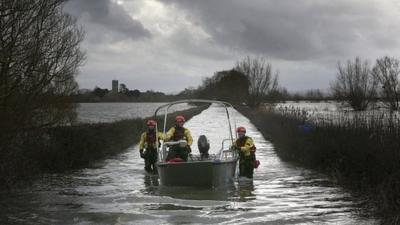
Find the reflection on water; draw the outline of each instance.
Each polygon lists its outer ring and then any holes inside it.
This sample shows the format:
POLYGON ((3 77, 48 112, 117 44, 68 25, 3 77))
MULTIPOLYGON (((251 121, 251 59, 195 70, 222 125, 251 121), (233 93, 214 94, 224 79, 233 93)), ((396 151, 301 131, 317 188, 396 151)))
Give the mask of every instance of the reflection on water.
MULTIPOLYGON (((93 168, 74 171, 68 174, 56 174, 48 175, 36 181, 32 187, 16 191, 12 194, 0 192, 0 224, 231 224, 372 224, 376 222, 362 217, 357 213, 362 203, 331 182, 325 176, 281 161, 276 155, 270 142, 266 141, 248 120, 235 111, 238 125, 242 125, 247 128, 249 136, 253 137, 257 146, 257 156, 262 165, 255 171, 254 181, 240 180, 231 185, 214 189, 187 187, 168 187, 160 186, 158 177, 154 175, 147 175, 143 169, 144 164, 138 153, 137 146, 132 146, 124 154, 102 161, 93 168)), ((221 146, 218 138, 226 137, 230 132, 224 128, 226 123, 222 108, 213 106, 186 123, 191 130, 195 139, 201 134, 207 134, 213 147, 221 146)))
POLYGON ((143 176, 144 180, 145 189, 143 191, 144 194, 149 194, 154 195, 158 190, 159 183, 159 179, 157 175, 150 175, 146 174, 143 176))

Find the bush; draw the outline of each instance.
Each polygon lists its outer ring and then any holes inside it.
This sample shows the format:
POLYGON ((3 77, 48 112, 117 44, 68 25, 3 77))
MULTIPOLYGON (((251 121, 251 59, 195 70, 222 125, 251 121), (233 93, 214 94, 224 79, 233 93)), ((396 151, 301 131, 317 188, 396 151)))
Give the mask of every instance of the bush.
POLYGON ((340 62, 338 64, 338 73, 336 79, 332 84, 331 87, 334 97, 339 100, 343 100, 349 104, 354 110, 366 110, 371 100, 375 98, 377 93, 376 94, 377 82, 373 77, 370 72, 370 67, 366 61, 362 62, 360 58, 356 58, 354 62, 349 60, 345 66, 342 66, 340 62))

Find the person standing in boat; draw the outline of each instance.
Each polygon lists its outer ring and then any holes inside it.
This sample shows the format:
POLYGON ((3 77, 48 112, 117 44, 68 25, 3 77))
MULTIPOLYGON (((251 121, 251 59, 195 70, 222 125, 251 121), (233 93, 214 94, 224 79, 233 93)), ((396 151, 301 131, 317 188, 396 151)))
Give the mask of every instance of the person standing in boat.
POLYGON ((185 122, 185 117, 181 115, 177 115, 175 119, 175 126, 169 129, 170 130, 166 133, 166 137, 165 140, 168 141, 175 141, 186 140, 187 144, 186 146, 180 145, 174 145, 170 147, 166 160, 168 161, 174 158, 180 158, 185 161, 187 161, 188 155, 191 151, 190 145, 191 146, 193 142, 193 140, 190 131, 186 128, 183 127, 185 122))
POLYGON ((246 136, 246 129, 243 127, 238 127, 237 129, 238 139, 234 142, 235 146, 238 148, 239 152, 240 159, 239 162, 239 176, 244 176, 248 178, 253 178, 254 168, 258 166, 258 164, 256 165, 254 164, 259 162, 255 159, 255 151, 256 149, 253 141, 251 137, 246 136))
POLYGON ((144 169, 148 172, 156 172, 157 170, 155 164, 157 161, 157 147, 156 140, 163 140, 164 136, 162 132, 157 132, 155 128, 156 124, 156 121, 152 120, 148 120, 146 123, 147 127, 147 131, 142 133, 141 136, 139 144, 140 153, 140 157, 144 159, 145 163, 145 165, 144 169))

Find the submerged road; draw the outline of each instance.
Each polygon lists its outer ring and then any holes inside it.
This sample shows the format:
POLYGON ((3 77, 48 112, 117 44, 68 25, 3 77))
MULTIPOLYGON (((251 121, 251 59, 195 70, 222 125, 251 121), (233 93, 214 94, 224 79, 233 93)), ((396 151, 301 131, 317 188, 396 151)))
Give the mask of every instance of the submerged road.
MULTIPOLYGON (((262 137, 249 120, 236 111, 231 111, 237 124, 247 128, 249 136, 254 138, 257 148, 257 157, 262 163, 256 171, 253 182, 240 182, 228 187, 213 189, 165 187, 159 185, 157 176, 149 176, 143 171, 144 162, 139 156, 137 146, 130 147, 125 153, 98 163, 95 167, 62 174, 52 174, 35 181, 32 187, 16 191, 14 194, 0 193, 0 224, 373 224, 377 222, 363 217, 358 213, 360 203, 341 188, 336 186, 325 176, 281 161, 274 152, 273 145, 262 137)), ((191 130, 195 140, 203 133, 210 139, 212 154, 220 148, 222 138, 230 136, 223 108, 214 105, 191 119, 186 125, 191 130)), ((198 152, 197 148, 193 145, 193 151, 198 152)))

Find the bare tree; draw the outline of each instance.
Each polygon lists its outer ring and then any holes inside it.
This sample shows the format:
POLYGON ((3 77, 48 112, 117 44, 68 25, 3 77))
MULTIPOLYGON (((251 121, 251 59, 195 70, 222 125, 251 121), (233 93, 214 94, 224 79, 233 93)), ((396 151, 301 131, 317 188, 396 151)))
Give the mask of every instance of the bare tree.
POLYGON ((2 0, 0 4, 0 123, 10 125, 14 128, 22 129, 51 126, 65 122, 75 113, 74 106, 67 97, 77 90, 77 84, 75 80, 78 68, 84 62, 84 54, 80 49, 80 44, 83 38, 83 32, 76 24, 76 20, 62 11, 65 0, 2 0))
POLYGON ((310 100, 321 100, 325 97, 324 96, 323 92, 319 89, 310 89, 305 92, 305 99, 310 100))
POLYGON ((379 82, 380 86, 380 94, 384 99, 384 103, 388 106, 391 111, 397 110, 399 109, 400 93, 400 61, 394 58, 390 58, 387 56, 376 60, 376 64, 372 70, 372 73, 375 79, 379 82))
POLYGON ((335 98, 346 101, 354 110, 365 110, 373 99, 376 97, 376 92, 377 82, 373 78, 371 74, 369 65, 367 61, 361 62, 360 58, 357 57, 354 62, 348 60, 346 65, 344 67, 339 61, 338 66, 338 73, 335 81, 331 85, 332 92, 335 98))
POLYGON ((265 58, 259 57, 252 58, 248 56, 241 61, 237 62, 235 69, 240 72, 247 76, 249 81, 248 105, 252 107, 258 107, 262 102, 265 97, 271 93, 276 91, 278 87, 278 73, 276 72, 274 76, 272 73, 272 68, 271 64, 266 62, 265 58))
POLYGON ((249 81, 245 75, 237 71, 232 69, 233 70, 221 71, 216 72, 211 78, 203 79, 203 85, 199 88, 197 93, 200 98, 213 99, 228 101, 234 104, 240 104, 247 100, 247 95, 249 87, 249 81))

